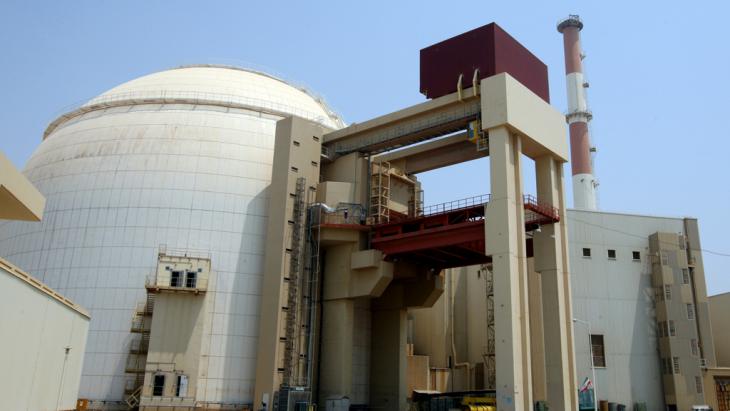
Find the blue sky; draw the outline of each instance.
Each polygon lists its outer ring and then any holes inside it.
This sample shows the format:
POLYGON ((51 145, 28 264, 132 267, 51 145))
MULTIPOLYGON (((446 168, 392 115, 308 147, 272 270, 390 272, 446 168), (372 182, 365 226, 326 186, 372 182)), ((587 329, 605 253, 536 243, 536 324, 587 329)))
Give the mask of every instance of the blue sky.
MULTIPOLYGON (((154 71, 191 63, 221 63, 247 66, 265 70, 304 85, 322 95, 349 122, 360 121, 424 100, 418 92, 418 51, 425 46, 495 20, 549 66, 552 103, 563 112, 566 105, 561 36, 555 30, 556 21, 570 13, 580 14, 586 24, 583 34, 590 105, 594 114, 593 137, 599 151, 596 160, 601 210, 699 217, 704 248, 726 256, 704 253, 709 293, 730 292, 730 186, 726 169, 730 142, 728 97, 730 93, 730 29, 727 24, 730 3, 719 1, 668 2, 508 1, 438 2, 424 1, 354 2, 342 1, 274 2, 228 1, 3 1, 0 6, 0 148, 21 168, 40 141, 45 126, 62 112, 120 83, 154 71)), ((422 175, 429 204, 488 192, 487 163, 481 160, 422 175)))

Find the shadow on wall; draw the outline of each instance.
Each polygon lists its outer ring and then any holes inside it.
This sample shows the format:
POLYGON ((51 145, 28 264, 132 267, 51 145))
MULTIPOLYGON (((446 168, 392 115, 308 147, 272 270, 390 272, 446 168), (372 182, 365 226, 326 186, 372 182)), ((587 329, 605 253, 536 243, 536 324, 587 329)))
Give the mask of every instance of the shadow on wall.
POLYGON ((269 185, 251 199, 245 211, 246 216, 243 227, 232 227, 231 231, 242 232, 235 269, 228 279, 232 282, 227 288, 233 292, 227 295, 216 293, 215 299, 224 298, 225 302, 214 301, 213 307, 223 307, 228 318, 224 319, 224 334, 233 337, 223 339, 225 345, 224 360, 221 365, 221 376, 230 386, 219 386, 218 390, 224 390, 220 398, 227 402, 238 402, 243 401, 249 404, 253 402, 256 365, 256 355, 258 344, 258 334, 263 283, 264 251, 264 239, 268 219, 266 215, 269 207, 269 185), (262 238, 250 238, 250 232, 262 232, 262 238))

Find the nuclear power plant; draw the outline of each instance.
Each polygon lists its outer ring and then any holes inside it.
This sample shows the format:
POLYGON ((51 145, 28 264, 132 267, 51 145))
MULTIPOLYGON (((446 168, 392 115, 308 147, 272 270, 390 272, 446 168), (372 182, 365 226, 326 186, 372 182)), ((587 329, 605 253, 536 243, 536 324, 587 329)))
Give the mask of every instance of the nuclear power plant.
POLYGON ((315 93, 263 72, 228 66, 192 65, 150 74, 119 85, 52 121, 20 175, 0 156, 0 249, 0 278, 8 321, 0 323, 7 340, 1 360, 14 371, 4 373, 0 409, 193 411, 198 410, 309 411, 382 410, 450 411, 611 410, 730 411, 730 321, 730 298, 707 295, 698 220, 600 211, 584 71, 580 17, 571 15, 556 26, 564 41, 568 111, 551 106, 547 65, 494 22, 423 48, 419 53, 421 102, 350 126, 315 93), (425 187, 418 174, 481 158, 489 159, 481 194, 440 204, 424 204, 425 187), (570 162, 573 209, 566 198, 564 169, 570 162), (535 193, 526 190, 525 169, 534 169, 535 193), (13 330, 27 323, 25 334, 13 330))

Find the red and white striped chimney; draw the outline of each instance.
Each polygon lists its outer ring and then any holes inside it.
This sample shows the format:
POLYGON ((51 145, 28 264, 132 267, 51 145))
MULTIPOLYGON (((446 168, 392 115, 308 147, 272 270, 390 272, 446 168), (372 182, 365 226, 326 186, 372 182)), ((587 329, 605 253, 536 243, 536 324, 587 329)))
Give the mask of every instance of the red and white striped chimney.
POLYGON ((597 181, 594 177, 591 156, 592 149, 590 139, 588 123, 592 117, 587 105, 585 89, 588 85, 584 79, 582 64, 582 52, 580 44, 580 32, 584 25, 578 15, 571 15, 566 19, 560 22, 557 27, 558 31, 563 34, 568 102, 568 113, 566 118, 569 125, 573 189, 573 204, 576 209, 593 210, 597 209, 596 193, 597 181))

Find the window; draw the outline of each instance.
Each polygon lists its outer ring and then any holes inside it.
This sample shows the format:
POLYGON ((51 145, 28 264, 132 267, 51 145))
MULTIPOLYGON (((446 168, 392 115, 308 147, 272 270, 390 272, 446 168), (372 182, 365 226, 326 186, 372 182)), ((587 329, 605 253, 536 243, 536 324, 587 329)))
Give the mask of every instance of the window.
POLYGON ((660 252, 661 262, 662 265, 668 265, 668 257, 666 253, 662 252, 660 252))
POLYGON ((668 335, 672 337, 675 337, 676 335, 676 330, 675 325, 673 320, 669 320, 668 327, 668 331, 669 331, 668 335))
POLYGON ((667 331, 667 325, 665 321, 662 321, 658 322, 658 333, 659 337, 666 337, 667 331))
POLYGON ((616 250, 612 249, 609 249, 607 253, 608 254, 608 258, 614 260, 616 259, 616 250))
POLYGON ((298 173, 298 168, 293 166, 291 166, 291 171, 296 173, 297 171, 298 173))
POLYGON ((161 374, 158 374, 154 376, 153 385, 153 396, 162 396, 163 394, 165 382, 165 375, 161 374))
POLYGON ((695 376, 696 391, 698 394, 702 394, 703 390, 702 384, 702 380, 700 376, 695 376))
POLYGON ((592 352, 593 359, 593 363, 594 367, 606 367, 605 355, 604 344, 604 335, 590 335, 592 352))
POLYGON ((682 280, 683 284, 689 284, 690 282, 689 270, 685 268, 683 268, 682 271, 682 280))
POLYGON ((679 357, 672 357, 672 363, 673 367, 672 367, 674 375, 675 374, 680 374, 680 368, 679 357))
POLYGON ((664 296, 665 300, 671 300, 672 295, 671 290, 671 286, 669 285, 664 285, 664 296))
POLYGON ((687 310, 687 316, 688 320, 693 320, 695 319, 695 315, 694 308, 693 304, 686 304, 687 310))
POLYGON ((170 285, 172 287, 181 287, 182 285, 182 272, 180 271, 173 271, 171 272, 170 285))
POLYGON ((311 165, 315 167, 319 166, 317 165, 319 164, 315 161, 311 161, 311 165))
POLYGON ((697 357, 699 356, 699 348, 697 339, 694 339, 694 338, 690 340, 690 344, 691 352, 692 356, 697 357))
POLYGON ((300 142, 299 141, 293 140, 293 145, 296 146, 300 146, 300 142))
POLYGON ((319 142, 320 141, 319 137, 315 136, 313 136, 313 140, 316 142, 319 142))
POLYGON ((591 249, 589 248, 583 248, 582 251, 582 256, 585 258, 590 258, 591 256, 591 249))
POLYGON ((640 261, 640 252, 638 251, 632 251, 632 257, 633 261, 640 261))
POLYGON ((686 241, 684 236, 683 235, 679 235, 678 238, 678 245, 681 250, 685 250, 686 248, 686 241))
POLYGON ((177 397, 185 397, 187 394, 188 379, 186 375, 178 375, 177 378, 176 390, 175 395, 177 397))
POLYGON ((186 283, 185 287, 190 288, 196 288, 197 272, 195 272, 189 271, 188 273, 187 271, 186 283))

